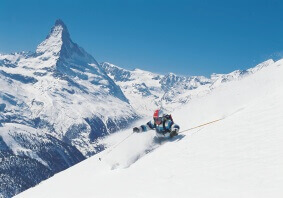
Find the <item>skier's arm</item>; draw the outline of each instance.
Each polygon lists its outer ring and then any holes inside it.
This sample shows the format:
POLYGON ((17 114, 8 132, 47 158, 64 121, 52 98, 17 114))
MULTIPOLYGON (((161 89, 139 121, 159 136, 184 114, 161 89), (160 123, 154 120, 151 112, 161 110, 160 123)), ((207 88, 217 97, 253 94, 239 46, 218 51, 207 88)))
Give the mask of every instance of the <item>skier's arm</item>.
POLYGON ((179 129, 180 129, 179 125, 175 124, 174 123, 174 122, 170 120, 166 122, 165 125, 166 129, 170 134, 170 138, 174 137, 174 136, 178 135, 179 129))
POLYGON ((143 125, 142 125, 139 127, 137 127, 133 128, 133 132, 145 132, 149 130, 152 130, 156 128, 154 124, 153 125, 152 121, 149 121, 147 124, 143 125))

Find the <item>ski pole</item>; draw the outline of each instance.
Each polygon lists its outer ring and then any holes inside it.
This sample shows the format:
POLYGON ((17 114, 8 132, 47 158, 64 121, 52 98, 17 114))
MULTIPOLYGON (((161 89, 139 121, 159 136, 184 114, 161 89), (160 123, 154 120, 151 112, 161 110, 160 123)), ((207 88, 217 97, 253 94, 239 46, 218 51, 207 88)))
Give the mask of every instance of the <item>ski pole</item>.
POLYGON ((216 119, 218 120, 211 121, 207 123, 202 124, 198 126, 197 126, 184 130, 180 132, 178 132, 179 134, 184 132, 198 128, 203 126, 208 125, 213 123, 224 119, 225 118, 220 118, 222 119, 216 119))
MULTIPOLYGON (((117 144, 111 148, 110 148, 108 152, 104 153, 106 154, 102 156, 105 157, 106 156, 111 152, 123 142, 127 139, 132 135, 135 134, 133 132, 125 138, 117 144)), ((101 162, 102 158, 102 157, 100 157, 99 159, 101 162)))

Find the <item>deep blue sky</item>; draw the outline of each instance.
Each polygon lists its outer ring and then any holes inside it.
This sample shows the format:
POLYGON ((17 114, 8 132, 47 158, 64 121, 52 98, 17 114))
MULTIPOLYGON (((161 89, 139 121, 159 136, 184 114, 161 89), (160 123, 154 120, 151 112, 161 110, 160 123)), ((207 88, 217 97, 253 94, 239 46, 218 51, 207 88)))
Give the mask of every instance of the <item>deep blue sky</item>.
POLYGON ((35 51, 37 45, 46 37, 57 18, 61 18, 67 26, 70 32, 72 40, 77 43, 96 58, 98 62, 107 61, 128 69, 139 68, 164 74, 170 72, 186 75, 204 75, 208 76, 212 73, 227 73, 237 69, 244 69, 254 66, 258 63, 270 58, 278 59, 283 57, 283 1, 277 0, 265 0, 214 1, 196 0, 192 1, 164 0, 142 0, 111 0, 76 1, 54 0, 43 1, 33 0, 1 0, 0 13, 0 53, 8 53, 18 51, 35 51))

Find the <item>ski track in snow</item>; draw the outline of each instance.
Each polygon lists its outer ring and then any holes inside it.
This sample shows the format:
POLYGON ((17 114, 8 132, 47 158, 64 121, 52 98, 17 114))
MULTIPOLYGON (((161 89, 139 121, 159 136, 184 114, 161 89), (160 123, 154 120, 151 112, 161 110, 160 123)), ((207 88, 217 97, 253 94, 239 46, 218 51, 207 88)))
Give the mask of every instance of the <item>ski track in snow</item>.
MULTIPOLYGON (((221 198, 262 198, 270 197, 275 198, 281 198, 283 194, 282 188, 283 184, 283 145, 283 126, 282 122, 283 114, 283 94, 282 90, 283 82, 283 60, 275 62, 272 66, 263 69, 257 73, 241 80, 227 83, 215 89, 204 97, 195 99, 182 108, 176 110, 173 114, 174 121, 179 124, 183 130, 214 120, 225 117, 221 121, 184 133, 183 138, 165 142, 160 146, 152 143, 154 131, 134 135, 110 153, 101 162, 97 159, 105 154, 107 150, 76 165, 58 174, 37 186, 20 194, 16 197, 143 197, 164 198, 168 197, 221 198)), ((122 132, 115 134, 104 140, 107 145, 115 145, 128 135, 131 131, 127 130, 122 132)))

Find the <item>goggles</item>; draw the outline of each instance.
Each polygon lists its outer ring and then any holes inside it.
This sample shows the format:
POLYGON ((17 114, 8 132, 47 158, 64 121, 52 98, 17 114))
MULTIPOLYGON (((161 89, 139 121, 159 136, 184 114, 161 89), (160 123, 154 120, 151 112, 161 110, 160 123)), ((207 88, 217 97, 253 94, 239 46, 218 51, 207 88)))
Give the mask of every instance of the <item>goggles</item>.
POLYGON ((162 117, 156 117, 158 118, 154 118, 154 122, 157 124, 161 124, 162 120, 162 117))

